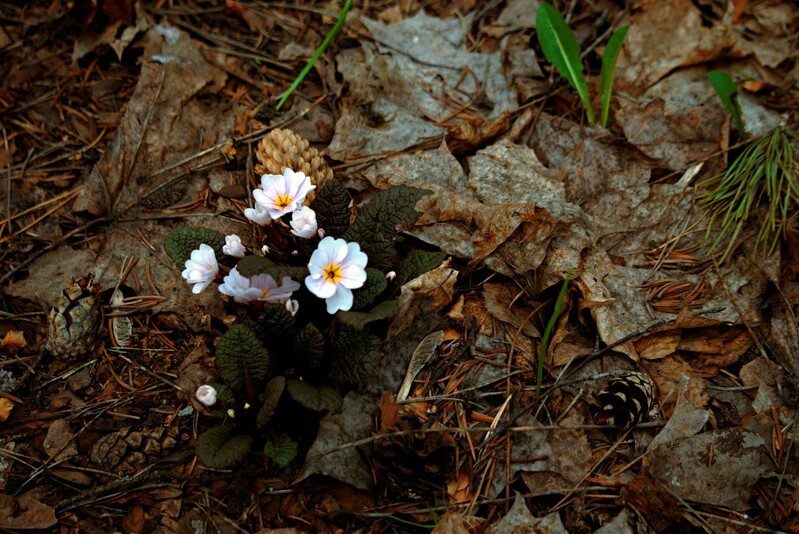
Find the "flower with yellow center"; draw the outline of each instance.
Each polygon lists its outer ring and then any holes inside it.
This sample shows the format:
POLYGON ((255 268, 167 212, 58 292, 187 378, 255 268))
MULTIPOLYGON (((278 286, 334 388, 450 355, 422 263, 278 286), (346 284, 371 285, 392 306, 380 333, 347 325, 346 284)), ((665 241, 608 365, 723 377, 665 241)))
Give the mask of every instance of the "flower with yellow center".
POLYGON ((309 192, 317 187, 311 184, 310 178, 301 172, 295 172, 287 167, 282 175, 274 175, 266 174, 261 177, 262 189, 253 190, 253 196, 256 203, 255 211, 266 211, 273 221, 296 210, 301 206, 309 192))
POLYGON ((217 275, 218 271, 218 265, 214 249, 206 244, 201 244, 198 249, 192 251, 190 255, 190 259, 185 262, 185 270, 181 273, 189 284, 193 284, 192 292, 195 294, 202 292, 214 279, 217 275))
POLYGON ((280 286, 269 274, 261 274, 249 278, 245 277, 234 267, 224 279, 223 283, 219 287, 219 291, 224 294, 233 297, 236 302, 243 303, 248 303, 256 301, 284 302, 290 299, 292 293, 300 288, 300 284, 287 276, 282 278, 280 286))
POLYGON ((305 278, 305 286, 315 295, 326 300, 327 309, 328 313, 333 314, 340 310, 349 310, 352 306, 353 300, 352 289, 361 288, 366 280, 365 268, 368 261, 367 255, 360 250, 360 246, 356 243, 348 243, 342 239, 338 239, 328 236, 321 240, 317 248, 312 254, 308 267, 310 275, 305 278))

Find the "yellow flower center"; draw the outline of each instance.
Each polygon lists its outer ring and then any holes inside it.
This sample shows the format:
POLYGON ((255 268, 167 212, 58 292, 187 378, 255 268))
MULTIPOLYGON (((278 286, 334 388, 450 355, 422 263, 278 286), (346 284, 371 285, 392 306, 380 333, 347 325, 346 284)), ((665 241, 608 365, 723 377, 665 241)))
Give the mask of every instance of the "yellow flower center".
POLYGON ((336 284, 343 278, 341 265, 337 265, 332 262, 323 269, 324 277, 325 280, 336 284))
POLYGON ((275 206, 281 209, 287 208, 292 202, 291 197, 287 194, 278 195, 275 201, 275 206))
POLYGON ((270 292, 271 291, 267 288, 262 291, 260 295, 260 298, 264 299, 268 297, 270 292))

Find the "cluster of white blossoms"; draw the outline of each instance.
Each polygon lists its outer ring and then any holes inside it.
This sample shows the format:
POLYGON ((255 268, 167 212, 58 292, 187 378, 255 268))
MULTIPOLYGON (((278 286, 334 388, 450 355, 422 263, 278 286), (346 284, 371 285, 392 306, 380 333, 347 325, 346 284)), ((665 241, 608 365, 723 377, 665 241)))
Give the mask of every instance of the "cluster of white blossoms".
MULTIPOLYGON (((287 214, 291 213, 290 232, 301 239, 322 237, 308 264, 309 275, 305 279, 305 284, 310 292, 326 301, 327 312, 333 314, 340 310, 350 310, 353 302, 352 290, 362 287, 366 279, 365 269, 368 259, 357 243, 349 243, 344 240, 324 236, 323 229, 319 229, 315 212, 311 208, 302 205, 308 193, 316 187, 304 173, 286 169, 282 175, 262 175, 261 188, 253 191, 255 207, 246 209, 243 214, 250 220, 262 226, 268 225, 287 214)), ((298 302, 291 299, 292 293, 300 288, 300 284, 287 276, 282 278, 279 285, 268 273, 245 278, 235 267, 224 278, 218 290, 241 304, 259 301, 285 303, 287 310, 294 315, 298 309, 298 302)), ((213 248, 202 243, 198 249, 193 251, 182 274, 188 283, 194 285, 192 292, 198 295, 219 275, 219 268, 213 248)), ((222 252, 233 257, 241 258, 246 255, 246 250, 239 237, 234 234, 226 237, 222 252)))

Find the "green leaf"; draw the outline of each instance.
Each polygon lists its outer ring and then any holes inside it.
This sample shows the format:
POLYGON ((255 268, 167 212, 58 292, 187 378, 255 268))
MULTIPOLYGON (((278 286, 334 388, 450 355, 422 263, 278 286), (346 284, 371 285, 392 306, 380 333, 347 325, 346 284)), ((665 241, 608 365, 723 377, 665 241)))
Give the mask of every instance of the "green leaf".
POLYGON ((252 448, 253 442, 253 437, 249 435, 236 435, 234 427, 229 425, 212 428, 198 436, 195 447, 197 456, 203 464, 209 467, 220 469, 228 469, 244 461, 252 448))
POLYGON ((546 59, 557 68, 560 73, 572 86, 576 90, 586 109, 589 123, 594 123, 594 117, 589 97, 587 83, 583 73, 583 67, 580 57, 580 50, 574 35, 559 12, 551 5, 542 2, 536 16, 536 27, 538 39, 546 59))
POLYGON ((741 135, 745 137, 746 133, 743 126, 741 109, 737 97, 738 89, 728 74, 722 71, 712 71, 708 73, 708 79, 712 87, 719 97, 725 109, 731 116, 736 128, 741 135))
POLYGON ((353 384, 358 384, 370 379, 373 375, 375 367, 379 358, 380 339, 366 331, 359 331, 352 327, 345 324, 338 323, 334 334, 331 339, 334 352, 330 377, 338 381, 353 384))
POLYGON ((399 264, 396 269, 397 276, 394 281, 397 285, 402 285, 411 280, 439 266, 447 256, 442 252, 431 252, 415 249, 410 252, 399 264))
POLYGON ((351 309, 358 310, 370 305, 387 287, 387 282, 383 273, 379 270, 368 267, 366 269, 367 279, 362 287, 353 291, 353 304, 351 309))
POLYGON ((277 264, 262 256, 250 255, 243 258, 239 261, 236 267, 238 271, 241 275, 249 278, 261 274, 269 274, 279 285, 283 276, 289 276, 295 279, 301 279, 308 275, 308 269, 304 267, 298 267, 284 266, 277 264))
POLYGON ((294 317, 286 309, 284 305, 275 303, 265 302, 263 306, 263 312, 258 317, 252 327, 258 338, 265 347, 270 351, 270 355, 278 358, 285 355, 287 349, 297 333, 298 326, 294 317))
POLYGON ((235 393, 227 385, 213 382, 209 384, 216 390, 217 394, 217 400, 221 402, 226 405, 231 405, 235 403, 235 393))
POLYGON ((547 323, 545 329, 539 348, 539 354, 537 371, 536 392, 536 402, 540 397, 540 390, 543 378, 543 366, 549 344, 551 334, 559 317, 569 283, 571 279, 572 273, 571 268, 566 274, 556 300, 554 310, 547 323))
POLYGON ((294 354, 299 364, 307 371, 317 372, 323 369, 326 363, 326 344, 324 336, 314 324, 308 323, 300 330, 295 339, 294 344, 294 354))
POLYGON ((279 467, 284 468, 288 466, 297 456, 298 444, 286 434, 281 434, 267 441, 264 446, 264 454, 275 462, 279 467))
POLYGON ((612 86, 617 62, 624 40, 629 29, 629 26, 624 26, 616 31, 609 41, 602 57, 602 64, 600 76, 601 110, 601 127, 606 127, 609 115, 610 100, 612 92, 612 86))
POLYGON ((396 300, 389 300, 380 303, 372 309, 366 312, 339 311, 336 316, 341 322, 350 326, 358 330, 363 330, 368 323, 387 319, 395 316, 398 312, 398 305, 396 300))
POLYGON ((393 254, 393 242, 397 233, 409 229, 416 221, 421 214, 415 208, 416 203, 431 191, 408 186, 400 185, 381 192, 367 204, 361 208, 354 222, 344 233, 342 237, 349 242, 359 243, 361 248, 369 257, 369 266, 383 271, 390 267, 390 261, 393 254))
POLYGON ((262 345, 253 331, 245 325, 238 324, 232 327, 224 334, 217 345, 216 354, 216 365, 220 374, 227 384, 235 391, 244 391, 248 382, 253 390, 260 390, 268 373, 270 364, 269 354, 266 348, 262 345))
POLYGON ((338 238, 344 233, 349 226, 351 213, 350 203, 351 199, 345 187, 336 180, 328 180, 318 192, 309 207, 316 213, 318 227, 324 230, 326 235, 338 238))
POLYGON ((342 403, 341 395, 334 389, 328 386, 315 387, 304 381, 293 379, 286 382, 286 389, 291 398, 300 404, 313 411, 320 412, 327 411, 334 414, 340 410, 342 403))
POLYGON ((190 259, 191 253, 194 250, 199 249, 200 244, 205 244, 213 248, 217 256, 221 255, 222 248, 225 244, 225 237, 219 233, 205 228, 195 227, 183 227, 174 229, 170 232, 165 241, 164 245, 167 253, 180 269, 185 268, 185 262, 190 259))
POLYGON ((256 428, 260 430, 264 428, 272 419, 276 411, 286 385, 286 378, 283 376, 276 376, 267 383, 263 397, 263 403, 256 417, 256 428))

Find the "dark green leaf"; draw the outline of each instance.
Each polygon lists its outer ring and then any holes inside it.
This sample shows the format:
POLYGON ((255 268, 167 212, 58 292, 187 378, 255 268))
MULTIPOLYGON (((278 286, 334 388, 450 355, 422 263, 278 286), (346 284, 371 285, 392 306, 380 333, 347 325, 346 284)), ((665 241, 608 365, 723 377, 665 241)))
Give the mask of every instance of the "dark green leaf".
POLYGON ((216 390, 217 394, 217 400, 221 402, 226 405, 231 405, 235 403, 235 393, 227 385, 218 383, 212 383, 208 385, 210 385, 216 390))
POLYGON ((324 230, 325 234, 336 238, 340 237, 349 226, 351 213, 350 203, 351 199, 345 187, 336 180, 328 180, 318 192, 309 207, 316 213, 318 227, 324 230))
POLYGON ((279 467, 284 468, 288 466, 297 456, 298 444, 286 434, 281 434, 267 441, 264 446, 264 454, 275 462, 279 467))
POLYGON ((335 413, 339 411, 341 407, 342 401, 341 395, 334 389, 328 386, 315 387, 303 381, 294 379, 290 380, 286 383, 286 389, 292 399, 309 409, 318 412, 327 411, 331 413, 335 413))
POLYGON ((295 279, 301 279, 308 275, 308 269, 304 267, 295 267, 279 265, 262 256, 250 255, 240 259, 236 267, 238 271, 241 275, 249 278, 261 274, 269 274, 279 285, 283 276, 289 276, 295 279))
POLYGON ((235 435, 234 427, 229 425, 212 428, 200 435, 197 439, 195 447, 197 456, 203 464, 209 467, 220 469, 227 469, 235 466, 245 460, 253 445, 253 437, 249 435, 235 435))
POLYGON ((185 267, 185 262, 190 259, 192 251, 198 249, 201 244, 205 244, 213 248, 218 258, 222 253, 222 248, 225 244, 225 237, 220 233, 204 228, 194 228, 185 227, 174 229, 170 232, 165 241, 165 251, 181 270, 185 267))
POLYGON ((725 109, 731 116, 736 128, 743 137, 746 133, 743 126, 741 109, 737 97, 738 89, 728 74, 722 71, 712 71, 708 73, 708 79, 712 87, 719 97, 725 109))
POLYGON ((308 323, 300 330, 295 339, 294 344, 294 353, 298 364, 307 371, 318 372, 325 366, 326 362, 325 337, 314 324, 308 323))
POLYGON ((401 285, 439 266, 444 260, 446 256, 443 252, 431 252, 415 249, 410 252, 398 265, 396 271, 397 276, 394 281, 397 285, 401 285))
POLYGON ((397 300, 388 300, 379 304, 367 312, 338 311, 337 317, 341 322, 350 326, 358 330, 363 330, 368 323, 387 319, 395 316, 398 311, 397 300))
POLYGON ((366 270, 367 278, 363 286, 353 291, 353 304, 351 309, 358 310, 370 305, 387 287, 387 282, 384 274, 381 271, 367 266, 366 270))
POLYGON ((620 51, 629 28, 629 26, 624 26, 616 31, 609 41, 602 57, 602 64, 600 76, 601 112, 601 126, 606 127, 609 114, 610 101, 615 70, 620 51))
POLYGON ((330 373, 330 377, 341 382, 356 384, 366 381, 373 376, 375 367, 379 357, 380 339, 366 331, 359 331, 347 325, 339 323, 331 340, 334 351, 333 365, 330 373))
POLYGON ((400 185, 381 192, 367 204, 361 208, 354 222, 344 233, 342 237, 349 242, 355 242, 360 244, 361 248, 369 257, 369 266, 377 269, 384 270, 390 267, 390 260, 393 253, 393 243, 395 235, 399 232, 410 229, 421 214, 415 208, 416 203, 431 191, 400 185))
POLYGON ((270 422, 276 411, 286 385, 286 378, 283 376, 276 376, 269 381, 266 386, 263 398, 263 403, 256 417, 256 429, 262 429, 270 422))
POLYGON ((265 347, 270 351, 270 355, 277 358, 285 355, 287 348, 291 346, 291 343, 296 335, 298 327, 294 318, 286 309, 284 305, 275 303, 265 302, 263 306, 263 311, 256 320, 252 328, 258 338, 265 347))
POLYGON ((226 383, 235 391, 244 391, 248 379, 254 391, 260 390, 269 371, 270 363, 268 351, 260 342, 254 332, 249 328, 243 325, 234 325, 221 337, 216 350, 216 366, 226 383))
POLYGON ((560 73, 572 86, 577 92, 585 108, 590 123, 595 122, 589 96, 587 83, 584 76, 579 47, 574 35, 559 12, 551 5, 542 2, 536 16, 536 29, 539 42, 546 59, 556 67, 560 73))

